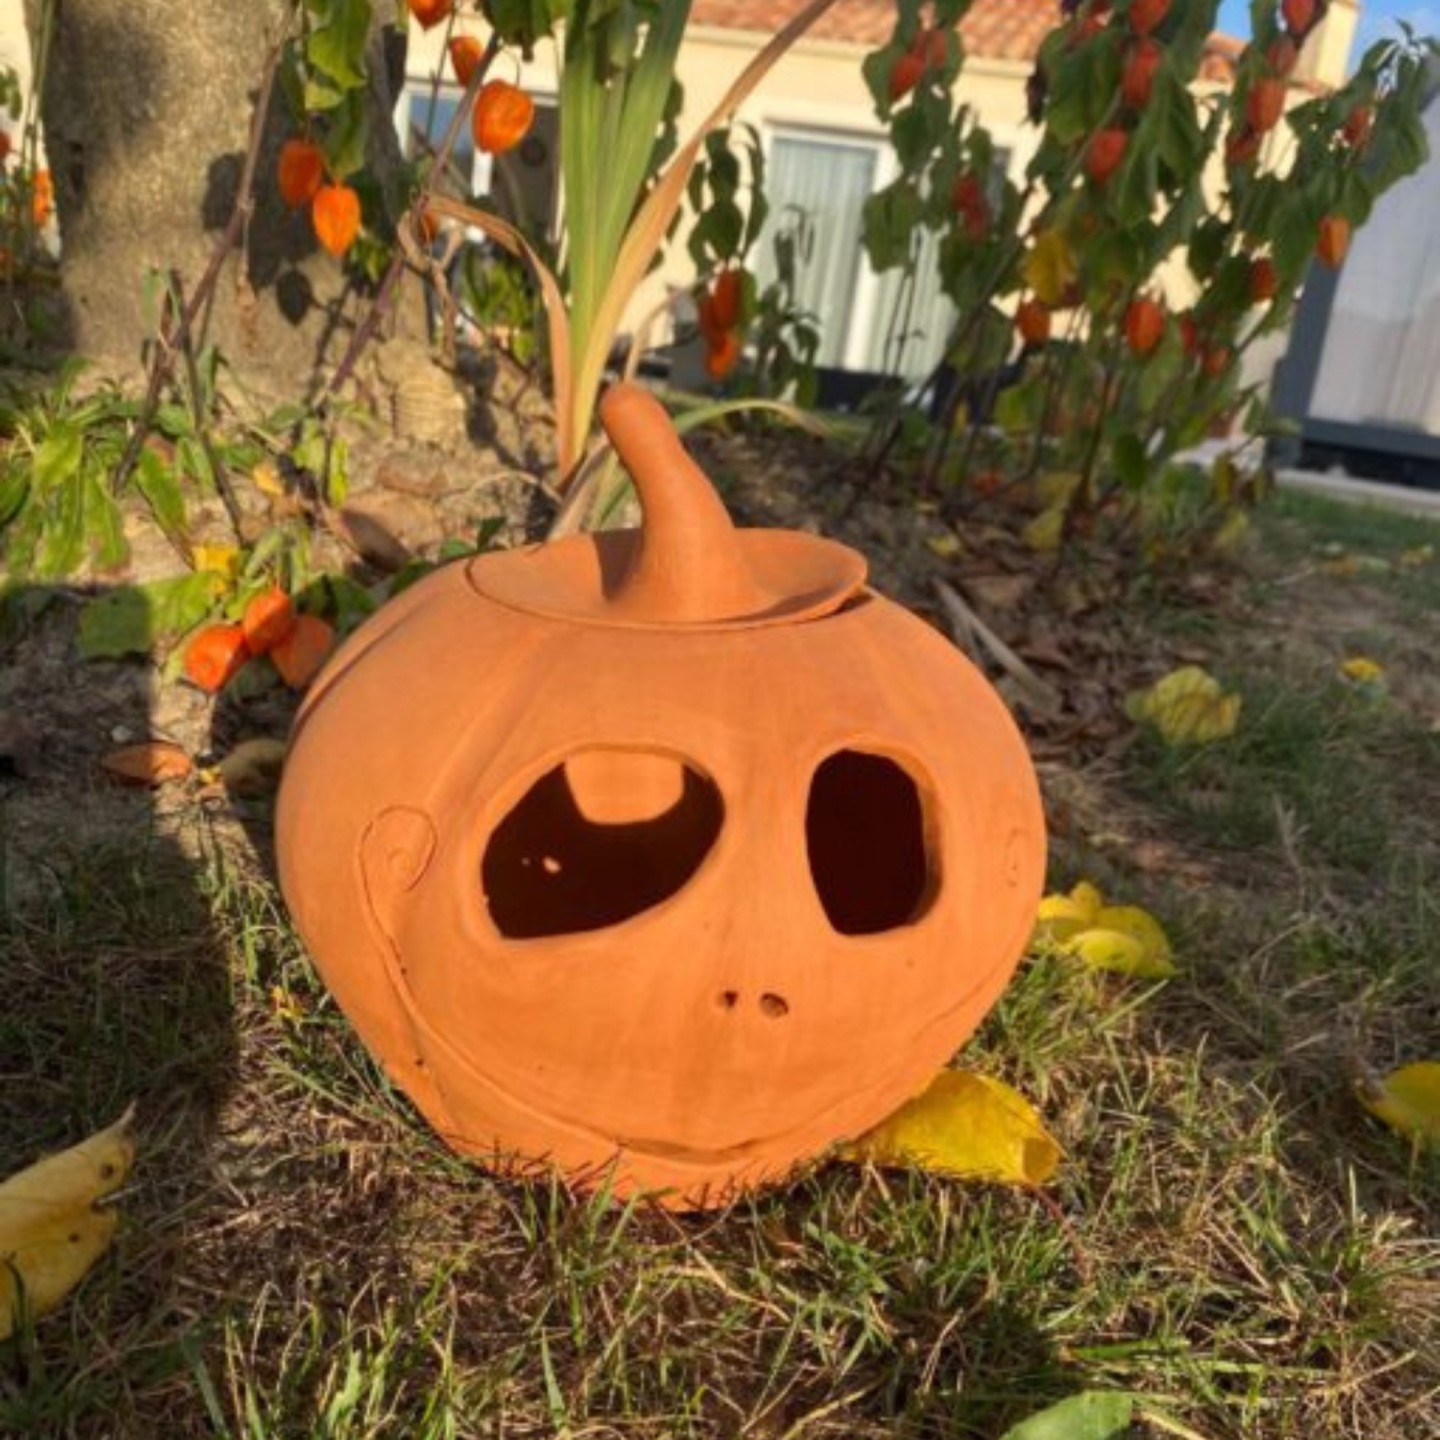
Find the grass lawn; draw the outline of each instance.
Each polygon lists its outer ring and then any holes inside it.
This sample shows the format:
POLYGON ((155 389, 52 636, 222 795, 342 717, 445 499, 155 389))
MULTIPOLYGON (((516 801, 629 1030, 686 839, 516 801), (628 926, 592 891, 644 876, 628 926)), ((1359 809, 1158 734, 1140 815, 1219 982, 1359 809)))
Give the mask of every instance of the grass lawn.
POLYGON ((273 890, 233 831, 191 806, 130 835, 43 845, 0 831, 12 896, 0 922, 0 1171, 79 1138, 139 1100, 141 1152, 118 1243, 65 1307, 0 1349, 0 1435, 125 1440, 398 1437, 921 1437, 993 1440, 1022 1417, 1086 1388, 1136 1392, 1143 1436, 1430 1440, 1440 1433, 1440 1160, 1417 1154, 1360 1109, 1355 1081, 1440 1052, 1440 564, 1440 526, 1283 496, 1267 512, 1241 582, 1222 606, 1156 606, 1144 621, 1160 652, 1195 653, 1244 700, 1232 740, 1177 752, 1133 732, 1095 758, 1041 766, 1053 834, 1052 886, 1090 877, 1117 900, 1147 905, 1169 928, 1183 973, 1162 986, 1091 974, 1060 958, 1031 959, 962 1059, 1029 1094, 1068 1156, 1043 1195, 830 1165, 721 1215, 687 1219, 573 1199, 558 1188, 501 1183, 451 1157, 383 1080, 317 982, 273 890), (1386 666, 1384 694, 1342 680, 1337 662, 1361 653, 1386 666))

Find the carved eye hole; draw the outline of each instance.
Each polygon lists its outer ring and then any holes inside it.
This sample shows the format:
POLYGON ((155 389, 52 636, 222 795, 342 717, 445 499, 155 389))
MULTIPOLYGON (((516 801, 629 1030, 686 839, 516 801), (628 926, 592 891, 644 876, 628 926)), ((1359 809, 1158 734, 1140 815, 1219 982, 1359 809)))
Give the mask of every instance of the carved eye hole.
POLYGON ((635 750, 589 749, 572 756, 537 779, 493 831, 482 856, 481 879, 486 902, 497 929, 509 938, 533 938, 584 932, 622 923, 681 891, 718 838, 725 808, 716 785, 696 768, 672 756, 635 750))
POLYGON ((812 776, 806 815, 807 849, 812 878, 830 924, 841 934, 860 935, 878 933, 917 921, 928 907, 938 884, 938 867, 930 853, 923 801, 917 783, 898 762, 881 755, 843 749, 824 760, 812 776))

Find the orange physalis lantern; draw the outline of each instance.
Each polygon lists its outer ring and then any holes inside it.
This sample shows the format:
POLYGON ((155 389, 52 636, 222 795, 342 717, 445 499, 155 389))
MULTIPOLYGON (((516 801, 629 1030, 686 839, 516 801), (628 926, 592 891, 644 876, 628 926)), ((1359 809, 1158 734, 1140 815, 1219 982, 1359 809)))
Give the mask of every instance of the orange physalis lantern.
POLYGON ((499 155, 513 148, 525 137, 533 121, 535 107, 532 99, 523 89, 499 79, 489 81, 481 87, 476 99, 472 120, 473 137, 478 150, 499 155))

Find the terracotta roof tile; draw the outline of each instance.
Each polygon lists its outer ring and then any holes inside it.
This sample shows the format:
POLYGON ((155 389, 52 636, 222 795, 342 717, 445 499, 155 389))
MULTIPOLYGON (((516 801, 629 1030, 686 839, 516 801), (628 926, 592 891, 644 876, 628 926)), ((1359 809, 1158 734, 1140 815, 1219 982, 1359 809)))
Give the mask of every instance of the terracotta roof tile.
MULTIPOLYGON (((959 26, 967 53, 972 57, 1019 61, 1033 60, 1043 40, 1060 20, 1060 0, 975 0, 959 26)), ((851 43, 869 49, 885 43, 892 33, 895 16, 894 0, 840 0, 811 27, 813 37, 851 43)), ((798 0, 693 0, 691 15, 693 23, 769 34, 774 32, 798 9, 798 0)), ((1203 78, 1221 80, 1231 78, 1241 43, 1217 34, 1211 38, 1202 68, 1203 78)))
MULTIPOLYGON (((1035 55, 1043 38, 1060 18, 1059 0, 976 0, 960 25, 968 53, 989 58, 1029 59, 1035 55)), ((893 30, 896 9, 893 0, 840 0, 813 25, 810 35, 873 48, 888 40, 893 30)), ((694 0, 691 16, 694 23, 773 34, 797 9, 797 0, 694 0)))

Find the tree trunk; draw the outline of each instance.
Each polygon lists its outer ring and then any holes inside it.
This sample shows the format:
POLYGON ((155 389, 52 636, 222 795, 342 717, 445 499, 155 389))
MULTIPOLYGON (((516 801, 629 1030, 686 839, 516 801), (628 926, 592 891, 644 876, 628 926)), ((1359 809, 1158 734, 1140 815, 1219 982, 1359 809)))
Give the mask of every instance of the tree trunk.
MULTIPOLYGON (((123 372, 134 370, 156 322, 154 301, 147 302, 147 275, 178 269, 189 291, 197 284, 234 209, 266 53, 283 28, 289 6, 279 0, 51 0, 54 30, 41 107, 62 240, 62 271, 72 348, 123 372)), ((208 335, 243 381, 263 396, 300 399, 321 371, 334 365, 367 299, 347 289, 341 265, 318 247, 306 212, 287 211, 274 186, 277 148, 293 126, 278 88, 272 95, 255 183, 255 210, 240 247, 226 262, 208 319, 208 335)), ((369 43, 373 122, 367 167, 393 201, 402 158, 391 117, 403 66, 386 66, 386 53, 404 40, 377 25, 369 43)), ((32 36, 38 36, 45 0, 26 0, 32 36)))

